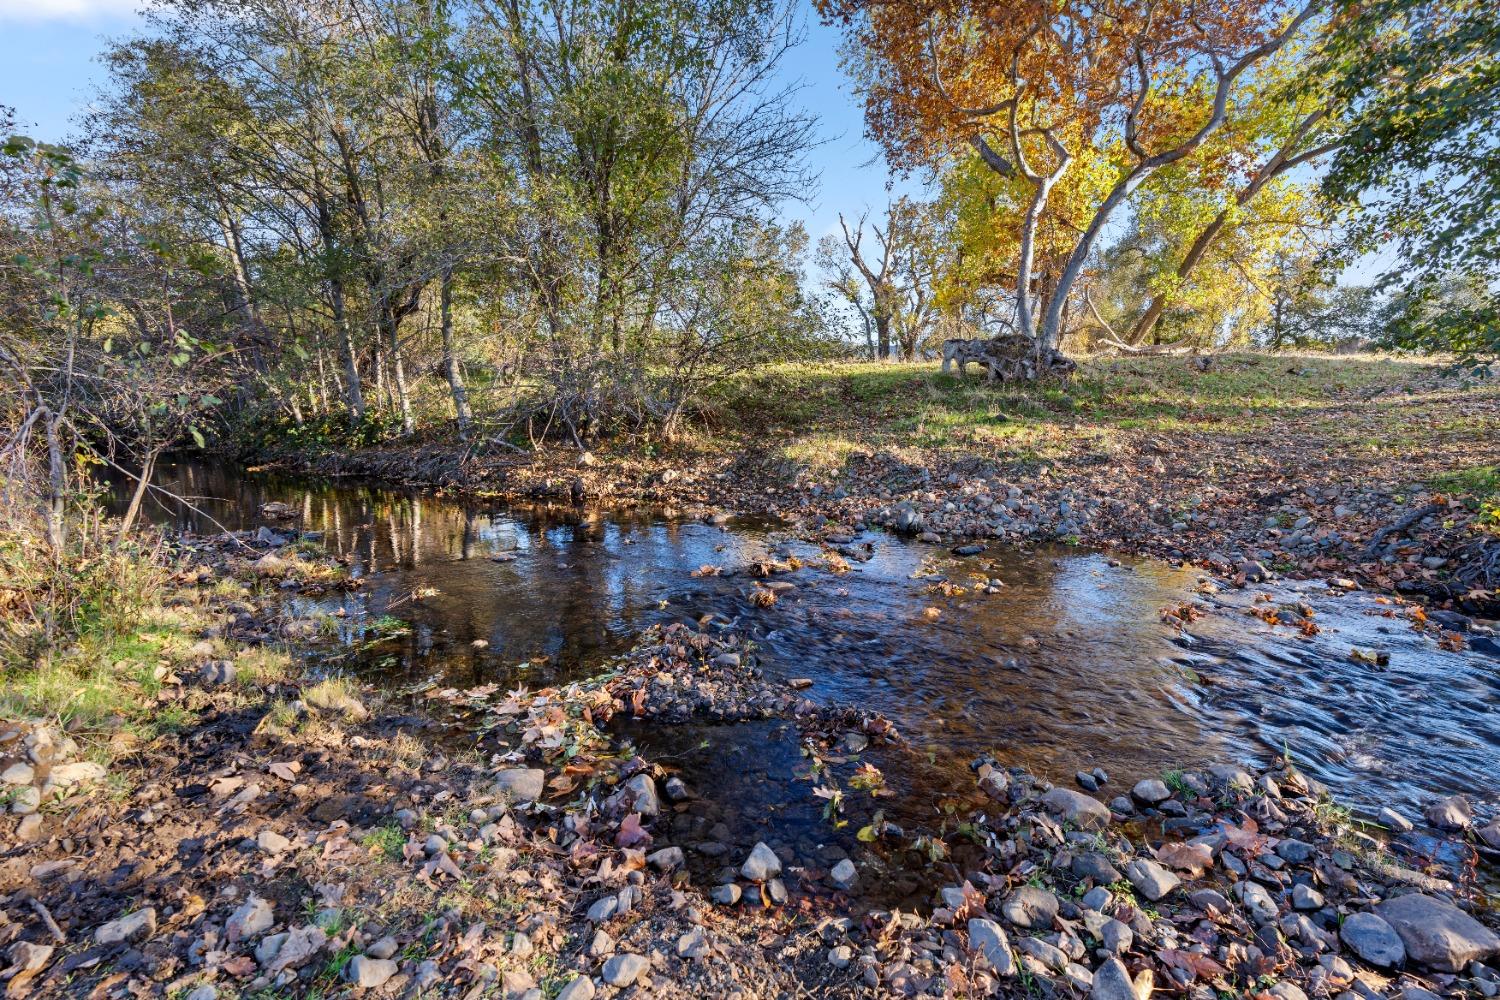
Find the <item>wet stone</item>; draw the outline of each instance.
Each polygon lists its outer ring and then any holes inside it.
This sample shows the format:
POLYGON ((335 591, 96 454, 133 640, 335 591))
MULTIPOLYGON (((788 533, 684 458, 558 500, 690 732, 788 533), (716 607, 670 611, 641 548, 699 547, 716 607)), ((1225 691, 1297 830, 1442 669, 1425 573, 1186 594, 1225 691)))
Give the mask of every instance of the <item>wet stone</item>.
POLYGON ((1111 818, 1108 808, 1096 799, 1078 792, 1062 788, 1053 788, 1042 796, 1042 804, 1053 816, 1082 830, 1102 830, 1108 826, 1111 818))

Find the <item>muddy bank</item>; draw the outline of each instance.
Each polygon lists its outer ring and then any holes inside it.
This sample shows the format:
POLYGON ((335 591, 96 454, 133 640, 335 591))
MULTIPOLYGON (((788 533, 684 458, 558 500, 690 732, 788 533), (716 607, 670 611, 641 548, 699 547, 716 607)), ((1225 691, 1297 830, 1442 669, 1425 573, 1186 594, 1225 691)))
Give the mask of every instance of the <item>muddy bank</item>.
POLYGON ((1014 465, 983 457, 854 448, 836 470, 812 468, 789 461, 774 447, 749 445, 732 453, 689 449, 649 456, 629 450, 586 452, 555 448, 523 455, 430 444, 322 454, 291 453, 270 457, 267 466, 325 476, 364 476, 400 484, 431 486, 499 499, 635 504, 697 512, 779 517, 798 525, 879 526, 941 544, 1029 545, 1058 541, 1197 565, 1252 582, 1282 575, 1295 579, 1349 577, 1365 588, 1417 597, 1484 617, 1500 617, 1500 539, 1480 529, 1473 507, 1415 480, 1401 478, 1399 465, 1356 475, 1305 440, 1279 454, 1276 474, 1250 473, 1245 467, 1260 464, 1221 442, 1148 438, 1117 445, 1107 454, 1079 454, 1047 463, 1014 465))

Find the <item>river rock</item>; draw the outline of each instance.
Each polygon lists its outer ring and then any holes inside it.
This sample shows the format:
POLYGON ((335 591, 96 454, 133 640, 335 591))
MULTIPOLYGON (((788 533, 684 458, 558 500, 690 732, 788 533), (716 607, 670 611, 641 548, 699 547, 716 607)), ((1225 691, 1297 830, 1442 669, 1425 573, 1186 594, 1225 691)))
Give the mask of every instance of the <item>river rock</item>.
POLYGON ((244 940, 250 940, 269 928, 275 919, 270 903, 253 894, 230 916, 225 926, 228 941, 232 943, 244 940))
POLYGON ((1094 972, 1089 996, 1092 1000, 1138 1000, 1132 981, 1124 964, 1116 957, 1107 958, 1094 972))
POLYGON ((1180 884, 1180 879, 1158 863, 1146 858, 1136 858, 1124 867, 1126 877, 1136 889, 1152 901, 1160 900, 1180 884))
POLYGON ((716 886, 710 893, 710 898, 716 903, 723 905, 733 905, 739 902, 742 895, 742 890, 738 884, 731 882, 716 886))
POLYGON ((1404 945, 1407 956, 1420 964, 1446 972, 1460 972, 1472 961, 1484 961, 1500 952, 1500 938, 1469 915, 1451 904, 1426 895, 1412 893, 1388 900, 1378 905, 1376 911, 1394 930, 1404 945))
POLYGON ((649 967, 649 961, 645 956, 629 953, 622 953, 609 959, 603 966, 602 977, 607 984, 621 988, 635 984, 641 975, 645 973, 649 967))
POLYGON ((656 817, 661 812, 660 798, 654 781, 649 774, 640 773, 627 780, 609 800, 609 804, 612 809, 638 813, 644 818, 656 817))
POLYGON ((1286 839, 1279 842, 1275 848, 1275 853, 1284 860, 1296 864, 1304 863, 1310 860, 1315 852, 1312 845, 1298 839, 1286 839))
POLYGON ((359 990, 376 989, 382 986, 392 978, 398 970, 398 964, 392 959, 376 959, 363 954, 354 957, 350 962, 347 971, 347 979, 359 990))
POLYGON ((6 767, 0 774, 0 782, 9 785, 30 785, 34 778, 34 770, 31 765, 21 761, 17 761, 6 767))
POLYGON ((1079 878, 1091 878, 1098 885, 1108 885, 1119 881, 1124 877, 1108 859, 1101 854, 1090 852, 1086 852, 1073 856, 1070 866, 1072 873, 1079 878))
POLYGON ((832 869, 830 873, 830 880, 835 887, 841 890, 847 891, 853 887, 857 880, 858 876, 857 868, 850 859, 846 858, 839 861, 832 869))
POLYGON ((545 788, 545 773, 542 769, 528 768, 513 768, 497 772, 494 788, 495 793, 517 802, 534 802, 543 795, 545 788))
POLYGON ((567 983, 557 995, 556 1000, 593 1000, 596 993, 596 988, 591 978, 586 975, 580 975, 567 983))
POLYGON ((1424 816, 1431 825, 1441 830, 1450 831, 1461 831, 1469 828, 1473 822, 1472 807, 1463 795, 1454 795, 1430 804, 1424 811, 1424 816))
POLYGON ((589 922, 597 925, 613 917, 619 910, 619 901, 616 895, 609 895, 601 898, 591 905, 586 915, 589 922))
POLYGON ((1298 883, 1293 888, 1292 898, 1294 909, 1308 911, 1321 909, 1326 903, 1325 899, 1321 893, 1306 884, 1298 883))
POLYGON ((97 928, 94 934, 95 945, 105 946, 127 941, 148 939, 156 930, 156 910, 152 907, 145 907, 135 912, 107 923, 97 928))
POLYGON ((1131 790, 1132 797, 1138 802, 1147 806, 1155 806, 1170 797, 1170 790, 1161 780, 1152 778, 1139 781, 1131 790))
POLYGON ((1082 793, 1059 787, 1050 790, 1042 796, 1041 802, 1048 811, 1062 821, 1083 830, 1102 830, 1108 826, 1111 818, 1109 809, 1096 799, 1082 793))
POLYGON ((1276 901, 1265 887, 1256 882, 1247 880, 1238 884, 1236 888, 1243 904, 1256 924, 1266 924, 1275 920, 1278 913, 1276 901))
POLYGON ((680 847, 670 846, 657 851, 647 857, 648 863, 653 867, 662 872, 670 872, 681 868, 685 862, 684 854, 680 847))
POLYGON ((780 874, 781 870, 781 863, 775 852, 762 842, 758 842, 740 869, 742 877, 755 882, 764 882, 780 874))
POLYGON ((1015 970, 1014 961, 1005 932, 998 923, 987 918, 971 918, 968 922, 969 941, 970 947, 976 954, 996 975, 1010 976, 1015 970))
POLYGON ((1015 890, 1001 905, 1001 914, 1018 927, 1050 930, 1058 913, 1059 906, 1057 898, 1049 891, 1028 884, 1015 890))
POLYGON ((1363 960, 1380 968, 1394 968, 1403 962, 1406 955, 1403 941, 1390 924, 1375 913, 1367 912, 1357 912, 1346 918, 1340 928, 1340 936, 1344 943, 1363 960))

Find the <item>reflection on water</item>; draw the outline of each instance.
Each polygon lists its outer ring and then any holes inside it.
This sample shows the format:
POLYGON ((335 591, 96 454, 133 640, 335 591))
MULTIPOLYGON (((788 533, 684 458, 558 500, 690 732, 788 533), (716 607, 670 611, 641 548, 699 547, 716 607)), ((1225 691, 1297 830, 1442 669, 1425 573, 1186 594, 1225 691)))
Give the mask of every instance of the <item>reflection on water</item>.
MULTIPOLYGON (((585 675, 647 624, 719 616, 753 639, 770 675, 811 678, 810 697, 873 709, 891 717, 912 746, 905 759, 881 762, 895 787, 921 791, 971 788, 962 765, 984 750, 1061 782, 1080 769, 1102 766, 1113 774, 1112 790, 1167 768, 1230 759, 1259 762, 1288 749, 1306 769, 1355 804, 1413 806, 1430 794, 1462 791, 1483 799, 1500 786, 1500 680, 1495 659, 1479 653, 1445 653, 1368 598, 1329 599, 1316 584, 1277 597, 1312 602, 1323 632, 1308 640, 1244 614, 1254 593, 1234 593, 1183 637, 1160 621, 1159 610, 1190 598, 1195 574, 1145 562, 1119 566, 1086 551, 995 552, 967 560, 875 535, 875 557, 842 576, 808 568, 786 578, 797 584, 771 608, 751 608, 744 575, 692 577, 704 563, 734 570, 770 552, 814 553, 817 549, 767 525, 737 523, 730 529, 633 513, 488 506, 481 502, 355 484, 300 481, 197 465, 164 469, 161 484, 195 501, 196 511, 155 507, 152 517, 200 532, 259 526, 261 504, 273 499, 293 506, 295 520, 269 523, 315 531, 370 584, 345 598, 351 632, 386 612, 411 623, 409 635, 379 647, 386 671, 403 681, 434 677, 459 687, 492 681, 538 685, 585 675), (1389 650, 1391 665, 1378 669, 1350 661, 1355 647, 1389 650), (936 567, 965 591, 947 596, 922 577, 936 567), (971 586, 971 573, 1005 582, 996 595, 971 586), (408 596, 422 587, 437 592, 418 601, 408 596)), ((719 762, 773 736, 754 727, 730 727, 714 734, 636 736, 691 758, 704 737, 719 762)), ((772 788, 797 754, 794 743, 765 753, 772 788)))

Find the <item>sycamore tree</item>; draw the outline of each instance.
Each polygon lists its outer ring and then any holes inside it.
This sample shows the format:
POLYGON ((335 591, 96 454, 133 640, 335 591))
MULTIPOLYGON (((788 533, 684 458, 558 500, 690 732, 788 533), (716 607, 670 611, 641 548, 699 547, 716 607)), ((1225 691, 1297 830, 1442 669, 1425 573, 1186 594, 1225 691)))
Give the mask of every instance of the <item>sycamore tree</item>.
POLYGON ((1155 173, 1192 158, 1231 117, 1233 92, 1264 61, 1295 39, 1317 12, 1318 2, 1220 5, 1136 0, 1042 2, 1038 0, 923 0, 895 5, 866 0, 819 0, 819 10, 844 25, 851 41, 850 64, 865 89, 867 128, 898 168, 941 166, 971 148, 992 172, 1016 183, 1026 208, 1018 226, 1015 273, 1016 327, 1044 349, 1057 348, 1070 300, 1110 220, 1155 173), (1105 178, 1102 194, 1065 222, 1072 234, 1063 237, 1055 279, 1046 288, 1038 284, 1038 235, 1056 212, 1053 197, 1080 166, 1105 178))
POLYGON ((935 206, 903 197, 890 202, 882 219, 872 219, 867 212, 852 220, 840 216, 840 233, 826 235, 817 246, 816 262, 824 274, 826 287, 858 311, 871 341, 871 356, 883 360, 894 355, 904 360, 914 360, 931 330, 936 316, 935 290, 949 245, 935 206))

